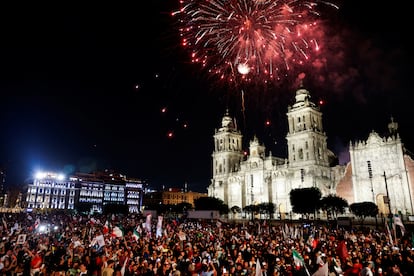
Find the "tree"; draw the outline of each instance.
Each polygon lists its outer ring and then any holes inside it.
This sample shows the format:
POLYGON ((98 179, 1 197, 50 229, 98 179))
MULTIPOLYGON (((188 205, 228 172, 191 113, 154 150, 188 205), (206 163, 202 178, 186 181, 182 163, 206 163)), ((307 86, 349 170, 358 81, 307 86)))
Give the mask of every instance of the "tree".
POLYGON ((292 211, 296 213, 304 215, 308 217, 310 214, 315 213, 319 206, 321 195, 320 189, 313 187, 308 188, 304 188, 296 189, 291 190, 290 195, 290 202, 292 206, 292 211))
POLYGON ((273 215, 275 211, 275 207, 273 203, 268 202, 266 203, 260 203, 258 206, 258 211, 262 214, 267 214, 268 216, 268 218, 272 218, 273 215))
POLYGON ((323 197, 320 201, 320 206, 322 210, 327 212, 328 216, 331 215, 336 219, 338 214, 342 214, 345 213, 345 208, 349 206, 348 202, 344 199, 335 195, 332 194, 325 197, 323 197))
POLYGON ((356 216, 361 219, 361 224, 363 224, 364 219, 369 216, 371 217, 375 217, 377 216, 379 211, 378 207, 375 203, 371 202, 357 202, 359 203, 354 203, 350 205, 350 211, 356 216))
POLYGON ((217 210, 222 214, 228 214, 229 212, 229 208, 227 204, 226 204, 220 199, 213 197, 201 197, 193 201, 194 202, 195 210, 217 210))
POLYGON ((237 213, 241 213, 242 209, 238 206, 232 206, 230 209, 231 213, 232 211, 233 217, 233 218, 235 217, 237 213))
POLYGON ((251 215, 251 217, 252 221, 254 217, 254 213, 257 212, 258 209, 256 205, 252 204, 254 205, 248 205, 243 208, 243 211, 246 213, 250 213, 251 215))
POLYGON ((234 206, 229 209, 231 210, 233 214, 240 213, 242 211, 240 207, 238 206, 234 206))
POLYGON ((178 203, 175 207, 175 211, 178 213, 183 213, 192 209, 193 209, 193 207, 191 203, 185 202, 180 202, 182 203, 178 203))

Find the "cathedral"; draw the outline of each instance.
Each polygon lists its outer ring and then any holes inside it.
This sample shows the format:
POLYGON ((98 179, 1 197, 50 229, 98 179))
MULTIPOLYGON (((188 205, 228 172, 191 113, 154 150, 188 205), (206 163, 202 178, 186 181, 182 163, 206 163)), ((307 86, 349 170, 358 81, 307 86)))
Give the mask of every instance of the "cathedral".
POLYGON ((398 213, 406 215, 413 214, 413 199, 414 162, 405 150, 398 133, 398 125, 392 118, 388 126, 389 132, 388 136, 382 137, 373 131, 365 141, 350 142, 349 149, 350 162, 345 165, 338 165, 336 155, 327 148, 327 136, 323 129, 322 114, 319 107, 311 101, 310 91, 300 87, 296 92, 294 105, 288 107, 287 115, 288 131, 286 135, 288 157, 275 157, 270 153, 266 154, 266 147, 255 136, 249 143, 249 152, 246 157, 242 148, 242 134, 234 120, 227 110, 222 119, 221 127, 215 130, 214 139, 214 149, 212 155, 212 179, 208 189, 208 195, 222 200, 231 208, 236 206, 240 208, 261 203, 273 203, 275 207, 275 213, 283 216, 291 212, 290 193, 292 189, 315 187, 321 191, 322 197, 333 194, 346 200, 349 204, 368 201, 373 202, 378 206, 380 214, 385 215, 392 213, 398 213))

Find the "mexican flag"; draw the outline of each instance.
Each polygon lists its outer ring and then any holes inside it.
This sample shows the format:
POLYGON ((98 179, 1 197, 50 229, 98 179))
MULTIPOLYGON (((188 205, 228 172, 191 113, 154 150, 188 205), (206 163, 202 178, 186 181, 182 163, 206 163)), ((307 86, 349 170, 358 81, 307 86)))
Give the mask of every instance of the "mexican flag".
POLYGON ((140 232, 138 231, 138 227, 140 226, 138 226, 134 228, 133 232, 133 236, 134 240, 135 240, 137 241, 140 237, 140 232))
POLYGON ((103 234, 107 234, 109 231, 109 223, 107 219, 103 227, 103 228, 102 232, 103 230, 103 234))
POLYGON ((308 275, 310 275, 310 274, 305 265, 305 262, 303 258, 300 254, 299 252, 294 249, 292 249, 292 252, 296 270, 300 270, 303 267, 308 275))
POLYGON ((301 269, 299 268, 305 266, 305 263, 303 258, 297 250, 293 249, 292 251, 294 262, 296 266, 297 269, 301 269))
POLYGON ((338 274, 343 274, 343 272, 340 266, 339 265, 335 260, 334 258, 333 260, 334 268, 337 274, 340 275, 338 274))
POLYGON ((111 236, 113 237, 122 238, 124 235, 124 231, 122 227, 120 226, 117 226, 113 227, 113 228, 111 236))

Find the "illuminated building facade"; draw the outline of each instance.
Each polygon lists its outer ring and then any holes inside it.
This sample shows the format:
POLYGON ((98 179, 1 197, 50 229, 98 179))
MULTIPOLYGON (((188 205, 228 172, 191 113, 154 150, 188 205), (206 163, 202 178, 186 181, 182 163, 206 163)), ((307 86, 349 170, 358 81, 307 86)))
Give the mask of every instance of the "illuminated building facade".
POLYGON ((385 212, 384 205, 379 204, 386 194, 383 175, 384 170, 389 183, 388 191, 393 211, 413 214, 412 199, 413 188, 411 184, 410 169, 414 167, 407 164, 404 160, 412 160, 405 154, 395 126, 391 127, 393 132, 392 136, 385 138, 371 137, 365 142, 350 146, 350 165, 337 165, 337 157, 327 148, 327 137, 322 125, 322 113, 317 105, 311 101, 310 92, 303 88, 296 90, 295 103, 288 107, 287 117, 288 131, 286 136, 288 157, 276 157, 266 153, 266 149, 255 136, 249 143, 249 154, 245 155, 242 146, 242 135, 234 120, 227 111, 223 117, 220 128, 215 130, 214 139, 214 149, 212 155, 212 179, 208 189, 208 195, 222 200, 231 208, 235 206, 242 208, 246 206, 269 202, 275 205, 276 213, 282 216, 292 212, 289 193, 293 189, 315 187, 321 191, 323 197, 331 194, 335 194, 347 200, 350 205, 355 202, 370 201, 375 202, 380 208, 380 212, 385 212), (368 176, 368 164, 372 165, 372 177, 368 176), (374 194, 370 190, 374 187, 374 194))
POLYGON ((28 185, 26 203, 28 208, 33 209, 74 209, 75 205, 75 196, 76 192, 75 183, 69 179, 67 179, 62 175, 54 173, 40 173, 35 176, 33 183, 28 185))
POLYGON ((126 203, 128 206, 130 214, 131 213, 136 213, 140 212, 141 208, 143 205, 143 199, 145 187, 145 183, 142 181, 143 180, 130 178, 125 180, 126 198, 126 203))
POLYGON ((170 188, 163 191, 151 192, 146 194, 144 200, 144 206, 153 206, 159 204, 170 205, 174 205, 182 203, 190 203, 194 208, 194 202, 199 198, 208 196, 208 193, 203 193, 188 191, 182 189, 176 188, 170 188))
POLYGON ((77 173, 71 177, 76 183, 79 193, 77 200, 78 204, 90 204, 93 212, 102 212, 104 204, 118 204, 122 205, 126 204, 126 189, 125 181, 126 177, 124 175, 115 173, 110 171, 105 171, 101 172, 88 173, 77 173))
POLYGON ((36 176, 31 184, 28 185, 28 189, 26 201, 26 206, 31 209, 42 209, 46 208, 57 209, 75 209, 80 206, 89 206, 91 212, 103 212, 103 207, 107 204, 118 204, 123 205, 127 204, 130 212, 140 212, 142 205, 143 189, 143 182, 137 179, 129 179, 124 175, 108 171, 103 172, 85 173, 76 173, 67 179, 63 176, 52 173, 46 173, 36 176))
POLYGON ((382 137, 373 130, 369 135, 366 141, 351 142, 349 147, 350 155, 350 165, 347 169, 348 173, 351 177, 351 184, 355 183, 355 185, 347 185, 346 181, 342 181, 338 186, 338 190, 348 202, 373 202, 379 207, 379 213, 385 216, 391 214, 413 214, 413 191, 414 161, 409 155, 402 142, 398 133, 398 125, 391 117, 391 121, 388 125, 388 133, 382 137), (347 194, 341 192, 347 190, 347 194))

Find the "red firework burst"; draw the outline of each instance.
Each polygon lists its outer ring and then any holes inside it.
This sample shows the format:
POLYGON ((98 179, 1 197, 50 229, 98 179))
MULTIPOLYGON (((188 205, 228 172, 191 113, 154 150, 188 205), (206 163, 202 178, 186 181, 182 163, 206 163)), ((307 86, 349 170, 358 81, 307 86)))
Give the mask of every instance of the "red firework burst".
POLYGON ((337 6, 329 2, 310 1, 268 0, 182 0, 180 10, 172 14, 176 16, 179 15, 180 26, 181 44, 190 50, 192 62, 201 64, 209 72, 228 82, 261 82, 266 83, 273 80, 278 80, 292 73, 297 73, 296 68, 311 64, 321 55, 320 48, 320 41, 323 37, 323 31, 319 23, 320 19, 319 7, 323 4, 337 9, 337 6))

